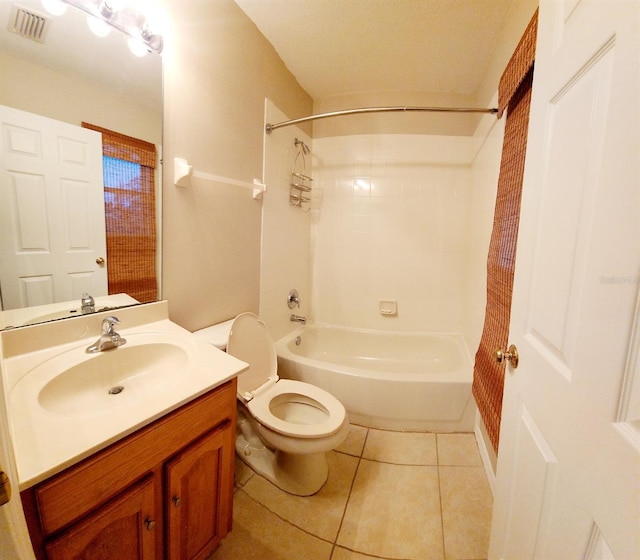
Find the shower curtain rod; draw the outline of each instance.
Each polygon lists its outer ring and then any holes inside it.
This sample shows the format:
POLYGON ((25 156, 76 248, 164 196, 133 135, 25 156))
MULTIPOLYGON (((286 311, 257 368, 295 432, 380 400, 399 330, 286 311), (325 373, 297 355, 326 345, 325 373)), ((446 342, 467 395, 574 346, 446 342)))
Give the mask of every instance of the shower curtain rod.
POLYGON ((389 107, 381 107, 359 108, 323 113, 281 122, 275 124, 267 123, 265 127, 267 134, 278 128, 299 124, 309 121, 332 117, 347 115, 367 113, 392 112, 439 112, 472 113, 498 114, 499 110, 496 108, 465 108, 443 107, 427 107, 405 106, 391 106, 389 107))

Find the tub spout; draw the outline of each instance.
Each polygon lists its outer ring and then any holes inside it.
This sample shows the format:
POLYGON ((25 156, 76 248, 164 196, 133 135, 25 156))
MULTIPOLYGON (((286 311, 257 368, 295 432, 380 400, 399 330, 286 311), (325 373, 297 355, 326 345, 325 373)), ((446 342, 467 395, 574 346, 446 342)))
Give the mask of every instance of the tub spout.
POLYGON ((292 314, 290 317, 290 321, 299 323, 303 325, 305 325, 307 320, 306 317, 297 315, 296 314, 292 314))

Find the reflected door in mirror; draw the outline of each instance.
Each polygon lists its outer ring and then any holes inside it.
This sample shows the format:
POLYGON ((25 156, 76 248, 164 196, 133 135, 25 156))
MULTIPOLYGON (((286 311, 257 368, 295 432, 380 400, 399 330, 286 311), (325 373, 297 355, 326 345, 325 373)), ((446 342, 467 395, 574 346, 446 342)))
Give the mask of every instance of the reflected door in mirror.
POLYGON ((80 299, 84 291, 98 296, 107 294, 107 267, 99 262, 106 254, 101 142, 100 135, 92 131, 0 105, 1 132, 0 137, 0 258, 2 262, 0 273, 3 309, 10 309, 80 299))

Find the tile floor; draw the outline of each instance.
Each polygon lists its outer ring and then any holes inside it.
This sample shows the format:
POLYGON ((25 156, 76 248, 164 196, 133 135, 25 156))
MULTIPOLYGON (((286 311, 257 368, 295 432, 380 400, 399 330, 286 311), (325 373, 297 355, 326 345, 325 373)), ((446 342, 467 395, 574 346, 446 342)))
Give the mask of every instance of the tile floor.
POLYGON ((352 426, 349 436, 339 448, 329 454, 329 478, 321 490, 312 497, 296 497, 283 492, 236 460, 236 492, 234 498, 234 526, 232 532, 208 560, 476 560, 486 558, 493 499, 473 434, 447 434, 395 432, 352 426))

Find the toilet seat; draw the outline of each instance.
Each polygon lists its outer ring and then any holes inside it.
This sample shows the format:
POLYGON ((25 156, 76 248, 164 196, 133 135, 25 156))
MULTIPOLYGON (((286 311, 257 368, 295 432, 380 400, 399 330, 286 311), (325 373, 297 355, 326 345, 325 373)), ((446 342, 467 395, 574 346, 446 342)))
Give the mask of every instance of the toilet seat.
POLYGON ((343 405, 332 395, 320 388, 300 381, 285 379, 281 379, 258 396, 248 401, 246 405, 253 416, 263 425, 281 434, 304 438, 316 438, 325 437, 333 434, 339 430, 345 422, 346 414, 343 405), (281 395, 290 397, 289 402, 299 403, 303 406, 312 406, 322 411, 324 418, 321 422, 308 424, 286 421, 273 414, 271 408, 273 399, 281 395))
POLYGON ((304 382, 279 378, 277 374, 277 357, 272 339, 265 324, 255 314, 248 312, 237 316, 233 322, 227 346, 227 352, 237 358, 250 364, 250 368, 238 376, 238 395, 245 403, 249 411, 260 424, 282 435, 303 438, 322 438, 336 433, 343 425, 346 420, 346 412, 342 403, 323 389, 304 382), (323 412, 322 421, 308 424, 288 421, 276 416, 272 411, 272 400, 281 397, 279 405, 288 403, 312 407, 323 412))

